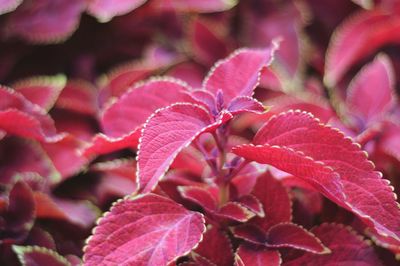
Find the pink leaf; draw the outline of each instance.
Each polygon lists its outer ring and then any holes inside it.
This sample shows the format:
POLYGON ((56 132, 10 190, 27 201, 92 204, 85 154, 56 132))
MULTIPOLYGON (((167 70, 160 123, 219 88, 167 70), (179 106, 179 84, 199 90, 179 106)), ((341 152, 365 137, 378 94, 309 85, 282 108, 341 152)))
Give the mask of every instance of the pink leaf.
POLYGON ((36 217, 41 218, 46 218, 64 220, 69 222, 80 226, 86 228, 92 226, 95 220, 99 214, 99 210, 96 209, 90 202, 82 201, 76 201, 59 199, 53 198, 41 192, 35 192, 34 197, 36 204, 36 217))
POLYGON ((116 2, 111 0, 89 0, 88 5, 88 13, 94 16, 101 22, 106 22, 110 20, 115 16, 123 15, 130 12, 135 9, 144 4, 148 0, 124 0, 116 2))
POLYGON ((332 224, 324 224, 310 230, 314 234, 332 251, 331 254, 320 255, 309 253, 305 253, 301 256, 291 261, 286 262, 284 266, 291 266, 302 265, 306 266, 335 264, 337 265, 356 266, 372 265, 377 266, 382 265, 370 244, 362 239, 363 238, 350 229, 340 225, 332 224))
POLYGON ((23 137, 30 138, 41 141, 52 142, 60 140, 63 136, 57 134, 53 121, 49 115, 47 115, 43 109, 27 100, 19 93, 7 87, 0 86, 0 99, 3 99, 0 103, 0 129, 10 134, 14 134, 23 137))
POLYGON ((58 266, 69 266, 71 265, 66 258, 62 256, 53 250, 42 247, 36 246, 18 246, 14 245, 12 248, 15 253, 16 253, 21 264, 27 266, 45 265, 58 266))
POLYGON ((252 96, 254 90, 257 86, 259 82, 259 76, 262 69, 270 64, 273 58, 273 55, 278 46, 277 43, 273 43, 271 48, 263 49, 238 49, 227 58, 222 60, 218 61, 210 71, 208 75, 203 82, 203 87, 209 91, 216 95, 219 90, 222 90, 224 98, 224 102, 227 104, 236 97, 241 96, 252 96))
POLYGON ((0 0, 0 15, 10 12, 14 10, 21 4, 23 0, 0 0))
POLYGON ((14 12, 10 16, 6 26, 8 34, 17 36, 30 42, 39 43, 53 43, 62 41, 69 37, 75 31, 79 24, 81 13, 84 11, 85 3, 79 0, 37 0, 35 1, 24 1, 22 5, 14 12))
POLYGON ((66 83, 66 78, 61 75, 56 76, 39 76, 25 79, 17 82, 12 87, 20 93, 27 99, 31 102, 39 106, 47 111, 52 108, 58 97, 64 87, 66 83))
POLYGON ((57 170, 60 174, 62 178, 66 178, 72 176, 82 170, 85 165, 88 164, 88 160, 80 155, 78 151, 81 147, 81 143, 76 138, 71 135, 67 135, 59 141, 52 143, 41 143, 42 147, 47 154, 57 170))
POLYGON ((203 240, 199 245, 193 252, 207 259, 216 265, 221 266, 231 266, 233 263, 233 256, 232 245, 230 240, 226 233, 215 227, 210 227, 203 236, 203 240))
POLYGON ((245 112, 249 112, 253 113, 260 114, 264 113, 266 110, 266 108, 262 103, 255 99, 251 97, 247 96, 240 96, 235 98, 229 103, 228 110, 233 114, 237 114, 245 112))
POLYGON ((148 192, 152 190, 163 176, 176 156, 182 149, 191 144, 194 139, 202 133, 215 130, 215 129, 233 116, 228 113, 222 113, 220 117, 214 122, 209 113, 202 107, 187 103, 181 103, 172 105, 166 108, 159 110, 149 118, 143 131, 139 146, 137 175, 139 179, 140 188, 141 192, 148 192))
POLYGON ((271 227, 267 233, 266 246, 276 248, 285 247, 289 247, 306 251, 319 254, 323 254, 330 253, 329 249, 326 248, 316 236, 311 233, 300 226, 292 223, 282 223, 271 227))
POLYGON ((265 173, 258 178, 255 186, 252 193, 262 204, 264 213, 266 217, 257 217, 253 219, 251 223, 257 225, 266 231, 272 226, 284 222, 290 222, 292 217, 292 204, 288 192, 281 182, 272 177, 270 173, 265 173))
POLYGON ((81 80, 69 80, 62 91, 58 98, 56 103, 56 107, 64 109, 83 114, 92 115, 96 114, 97 110, 96 104, 96 100, 97 92, 95 87, 91 83, 81 80))
POLYGON ((400 237, 400 211, 394 195, 388 181, 382 178, 380 173, 374 171, 374 166, 367 158, 365 153, 354 143, 340 132, 322 124, 307 113, 296 111, 281 114, 269 120, 259 131, 254 138, 254 142, 261 145, 242 145, 234 148, 234 152, 250 160, 270 164, 282 170, 305 180, 326 196, 341 206, 356 214, 369 226, 384 236, 388 236, 399 241, 400 237))
POLYGON ((123 200, 116 203, 111 209, 99 222, 92 237, 90 237, 85 248, 84 263, 89 266, 94 265, 109 264, 122 265, 166 265, 191 251, 201 240, 203 232, 205 231, 204 220, 201 214, 194 212, 188 211, 181 206, 167 198, 152 194, 147 194, 136 198, 128 197, 123 200))
POLYGON ((244 245, 240 245, 235 254, 235 266, 277 266, 281 265, 281 257, 279 252, 275 250, 269 250, 263 247, 259 247, 244 245))
POLYGON ((363 124, 362 127, 367 126, 367 122, 373 122, 377 119, 381 118, 395 105, 394 78, 393 68, 389 58, 385 55, 381 54, 375 58, 373 62, 365 66, 353 80, 348 88, 347 105, 351 114, 362 120, 363 124))
POLYGON ((139 84, 125 93, 116 101, 105 109, 101 116, 101 124, 105 134, 111 137, 119 137, 130 133, 138 127, 145 123, 147 119, 153 112, 162 107, 165 107, 173 103, 185 101, 187 98, 186 92, 188 89, 187 85, 183 82, 170 78, 154 78, 146 82, 139 84))
POLYGON ((400 15, 392 14, 378 8, 371 11, 362 11, 343 22, 336 30, 332 38, 327 52, 325 70, 324 82, 329 86, 333 87, 341 80, 346 72, 351 66, 372 53, 377 49, 387 44, 396 43, 400 43, 400 38, 398 34, 393 33, 400 31, 400 15))

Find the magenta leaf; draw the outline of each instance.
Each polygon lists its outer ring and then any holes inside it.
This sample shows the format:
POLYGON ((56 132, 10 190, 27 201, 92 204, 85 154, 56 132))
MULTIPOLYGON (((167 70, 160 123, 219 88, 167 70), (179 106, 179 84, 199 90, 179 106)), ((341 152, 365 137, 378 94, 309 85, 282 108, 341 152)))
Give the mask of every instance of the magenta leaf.
POLYGON ((382 175, 374 170, 374 166, 367 158, 366 154, 354 143, 340 132, 322 124, 310 114, 298 111, 292 111, 273 117, 259 130, 254 139, 255 144, 235 146, 233 152, 250 160, 254 160, 260 163, 266 163, 295 176, 301 178, 310 184, 316 189, 339 205, 359 216, 365 223, 382 236, 387 236, 399 241, 400 235, 400 211, 392 190, 387 180, 382 179, 382 175))
POLYGON ((246 195, 241 197, 236 201, 241 205, 245 207, 260 217, 264 217, 265 215, 263 208, 263 204, 259 201, 259 199, 252 195, 246 195))
POLYGON ((61 92, 58 98, 56 103, 56 107, 87 115, 92 115, 96 114, 97 110, 96 101, 97 92, 95 87, 90 83, 83 80, 68 80, 68 81, 64 88, 61 92))
POLYGON ((237 250, 235 254, 235 266, 245 266, 249 265, 254 266, 277 266, 281 265, 282 260, 279 252, 275 250, 270 250, 264 247, 260 246, 256 247, 257 246, 240 245, 237 250))
POLYGON ((238 203, 234 202, 229 202, 222 206, 221 207, 217 215, 220 217, 239 222, 246 222, 255 216, 255 213, 251 211, 247 208, 238 203))
POLYGON ((97 154, 102 154, 129 147, 133 148, 137 146, 143 125, 151 114, 158 109, 169 105, 176 102, 183 102, 191 100, 187 93, 188 89, 187 85, 183 82, 172 78, 153 78, 146 82, 139 84, 125 93, 117 100, 106 108, 102 113, 100 121, 105 134, 97 134, 92 141, 91 145, 87 146, 83 151, 84 156, 89 156, 97 154))
POLYGON ((332 252, 330 254, 320 255, 309 253, 305 253, 301 256, 284 264, 286 266, 291 266, 302 265, 306 266, 319 265, 326 265, 334 262, 337 265, 355 265, 359 266, 366 265, 374 265, 378 266, 382 264, 375 253, 373 247, 371 247, 369 243, 363 240, 363 238, 350 229, 341 225, 333 224, 323 224, 311 230, 311 232, 317 236, 332 252))
POLYGON ((292 218, 292 204, 287 190, 280 181, 276 179, 269 173, 265 173, 258 178, 253 190, 252 193, 261 203, 263 207, 263 212, 265 215, 265 217, 256 217, 250 222, 257 225, 266 231, 272 226, 281 223, 290 222, 292 218))
POLYGON ((60 199, 55 198, 41 192, 35 192, 34 197, 36 205, 36 217, 41 218, 46 218, 62 220, 72 223, 85 228, 92 226, 95 220, 99 215, 99 210, 92 204, 88 201, 76 201, 60 199))
POLYGON ((378 8, 370 11, 362 11, 354 15, 341 24, 336 30, 330 42, 326 58, 324 82, 329 86, 333 87, 341 80, 348 69, 363 58, 369 55, 377 49, 385 45, 393 43, 398 43, 400 40, 399 34, 392 34, 400 29, 400 16, 397 14, 392 14, 378 8))
POLYGON ((251 97, 247 96, 240 96, 235 98, 229 103, 228 110, 233 114, 237 114, 245 112, 250 112, 258 114, 260 114, 264 113, 267 109, 262 103, 255 99, 251 97))
POLYGON ((226 233, 214 227, 210 227, 203 235, 203 239, 198 246, 193 252, 207 259, 216 265, 221 266, 231 266, 233 263, 233 256, 232 245, 230 240, 226 233))
POLYGON ((356 117, 362 120, 363 124, 362 126, 367 126, 367 122, 373 122, 385 115, 396 103, 394 88, 394 75, 392 66, 389 58, 385 55, 381 54, 375 58, 373 62, 365 66, 353 80, 348 89, 348 95, 346 101, 350 112, 351 109, 351 115, 356 117))
POLYGON ((204 210, 212 213, 216 211, 217 209, 217 202, 216 200, 210 192, 206 189, 201 187, 191 186, 184 186, 186 187, 181 186, 183 187, 178 187, 178 189, 182 197, 195 203, 202 207, 204 210))
POLYGON ((267 233, 266 240, 266 246, 276 248, 285 247, 289 247, 306 251, 319 254, 323 254, 330 253, 329 249, 326 248, 317 237, 305 229, 298 225, 291 223, 280 223, 270 228, 267 233))
POLYGON ((0 103, 0 129, 10 134, 18 135, 22 137, 34 139, 40 141, 51 142, 58 141, 64 136, 57 134, 53 121, 49 115, 47 115, 43 109, 27 100, 19 93, 7 87, 0 86, 0 99, 3 99, 0 103))
POLYGON ((157 185, 158 181, 162 178, 174 159, 181 150, 190 144, 198 136, 202 133, 212 131, 232 117, 230 113, 222 113, 215 122, 206 109, 200 106, 187 103, 179 103, 159 110, 149 118, 142 133, 139 146, 137 175, 139 179, 140 189, 141 192, 149 192, 157 185))
POLYGON ((210 71, 207 77, 203 80, 203 88, 209 91, 216 95, 219 90, 222 90, 225 103, 229 103, 233 99, 239 96, 252 96, 254 89, 258 86, 260 73, 262 69, 270 64, 273 58, 274 53, 278 46, 277 43, 273 43, 272 47, 264 49, 238 49, 227 58, 217 62, 210 71))
POLYGON ((107 22, 115 16, 123 15, 135 9, 144 4, 148 0, 124 0, 116 2, 111 0, 89 0, 87 9, 88 13, 94 16, 101 22, 107 22))
POLYGON ((200 213, 188 211, 181 206, 169 199, 153 194, 148 194, 137 197, 128 197, 116 203, 106 215, 101 219, 94 231, 94 235, 89 238, 85 248, 84 263, 89 266, 94 265, 102 265, 112 264, 119 265, 123 264, 128 265, 166 265, 180 257, 190 252, 202 239, 202 235, 205 230, 204 221, 203 217, 200 213))
POLYGON ((62 41, 69 37, 75 31, 79 24, 81 13, 84 11, 85 3, 79 0, 38 0, 34 1, 24 1, 22 5, 14 12, 10 16, 7 22, 7 32, 11 35, 17 36, 30 42, 37 43, 53 43, 62 41))
POLYGON ((39 106, 47 111, 52 108, 58 97, 61 92, 66 84, 66 78, 62 74, 57 76, 37 76, 18 81, 17 83, 14 83, 12 87, 20 93, 27 99, 31 102, 39 106))
POLYGON ((23 1, 24 0, 0 0, 0 15, 10 12, 16 9, 23 1))
POLYGON ((44 265, 59 266, 69 266, 71 265, 67 259, 59 254, 55 251, 44 247, 34 246, 21 246, 13 245, 13 251, 17 254, 19 262, 23 265, 28 266, 44 265))

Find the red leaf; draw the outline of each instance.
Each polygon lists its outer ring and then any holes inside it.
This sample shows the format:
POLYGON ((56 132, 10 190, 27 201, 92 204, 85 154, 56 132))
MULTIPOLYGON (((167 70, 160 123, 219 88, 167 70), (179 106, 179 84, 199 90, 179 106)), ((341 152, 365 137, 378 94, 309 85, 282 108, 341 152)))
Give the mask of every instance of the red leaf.
POLYGON ((190 99, 187 93, 188 87, 184 82, 171 78, 154 78, 146 82, 139 84, 125 93, 117 100, 106 108, 103 112, 100 119, 101 125, 106 135, 100 134, 95 136, 91 145, 85 148, 83 152, 86 156, 97 154, 102 154, 129 147, 136 147, 139 139, 142 126, 148 117, 158 109, 169 105, 176 102, 184 102, 190 99))
POLYGON ((219 61, 212 68, 203 82, 203 87, 215 95, 217 94, 218 90, 222 90, 224 98, 224 102, 227 104, 233 99, 239 96, 252 96, 254 89, 258 86, 260 73, 262 69, 270 64, 273 58, 273 55, 278 45, 274 42, 271 48, 263 49, 238 49, 227 58, 219 61))
POLYGON ((105 216, 100 220, 98 225, 95 229, 93 236, 89 238, 85 248, 84 263, 89 266, 94 265, 105 264, 148 265, 166 265, 179 257, 184 255, 191 251, 201 240, 203 232, 205 231, 204 220, 201 214, 194 212, 188 211, 181 206, 167 198, 152 194, 147 194, 136 198, 128 197, 121 201, 117 202, 105 216))
POLYGON ((45 111, 38 106, 30 102, 17 92, 7 87, 0 86, 0 99, 3 99, 0 103, 0 128, 10 134, 14 134, 23 137, 35 139, 40 141, 53 142, 61 139, 63 135, 57 135, 53 120, 45 112, 45 111))
POLYGON ((14 10, 21 4, 23 0, 1 0, 0 3, 0 15, 10 12, 14 10))
POLYGON ((269 164, 305 180, 326 196, 341 206, 356 214, 369 226, 384 236, 389 236, 399 241, 400 235, 400 211, 394 195, 388 181, 382 178, 380 173, 374 171, 374 166, 367 158, 365 153, 355 144, 349 138, 345 138, 342 133, 320 123, 309 114, 296 111, 282 114, 271 119, 262 127, 254 138, 254 142, 262 145, 242 145, 234 148, 234 153, 241 155, 247 159, 269 164))
POLYGON ((285 247, 289 247, 306 251, 319 254, 323 254, 330 253, 329 249, 326 248, 316 236, 311 233, 300 226, 292 223, 282 223, 271 227, 267 233, 266 246, 276 248, 285 247))
POLYGON ((262 204, 265 217, 256 217, 250 222, 257 225, 266 231, 272 226, 284 222, 290 222, 292 217, 292 204, 288 192, 281 182, 272 177, 269 173, 265 173, 259 177, 256 184, 253 189, 252 193, 262 204))
POLYGON ((62 41, 69 37, 77 29, 80 19, 81 13, 84 11, 85 3, 79 0, 37 0, 35 1, 24 1, 22 5, 14 12, 10 16, 6 26, 8 34, 17 36, 30 42, 39 43, 53 43, 62 41))
POLYGON ((260 217, 264 217, 265 215, 263 208, 263 204, 259 201, 260 200, 252 195, 246 195, 241 197, 236 201, 241 205, 247 208, 252 212, 259 216, 260 217))
POLYGON ((229 202, 227 203, 221 207, 217 215, 220 217, 239 222, 247 222, 247 221, 255 216, 255 213, 251 211, 247 208, 238 203, 234 202, 229 202))
POLYGON ((56 105, 57 107, 79 113, 84 114, 91 115, 95 115, 97 111, 96 101, 97 93, 96 88, 94 88, 92 84, 83 80, 69 80, 62 91, 57 100, 56 105))
POLYGON ((358 235, 350 229, 340 225, 332 224, 324 224, 310 230, 333 252, 330 254, 320 255, 309 253, 305 253, 300 257, 286 263, 285 266, 293 266, 302 265, 306 266, 323 265, 328 265, 334 263, 336 265, 357 266, 372 265, 377 266, 382 265, 373 249, 368 242, 364 241, 362 237, 358 235))
POLYGON ((57 219, 64 220, 77 225, 81 226, 85 228, 92 226, 95 220, 99 214, 99 210, 87 201, 79 201, 65 200, 53 198, 41 192, 35 192, 34 197, 36 205, 36 216, 39 218, 44 218, 57 219))
POLYGON ((395 105, 394 78, 393 68, 389 58, 385 55, 381 54, 375 58, 373 62, 365 66, 353 80, 348 88, 347 105, 350 113, 363 121, 362 129, 366 126, 368 122, 373 122, 382 117, 395 105))
POLYGON ((59 141, 52 143, 41 143, 42 147, 47 154, 54 165, 56 169, 60 174, 62 178, 66 178, 72 176, 82 170, 85 165, 88 164, 88 160, 82 156, 78 152, 81 147, 81 143, 71 135, 67 135, 59 141))
POLYGON ((39 106, 47 111, 52 108, 64 87, 66 83, 66 78, 62 75, 56 76, 37 76, 18 81, 11 86, 20 93, 27 99, 31 102, 39 106))
POLYGON ((176 66, 171 68, 167 73, 167 75, 177 78, 186 82, 192 87, 195 88, 200 88, 202 84, 202 81, 204 76, 204 72, 203 68, 199 65, 195 63, 189 62, 184 62, 184 63, 177 65, 176 66))
POLYGON ((45 265, 58 266, 69 266, 71 265, 66 258, 62 256, 53 250, 42 247, 36 246, 18 246, 14 245, 12 250, 16 253, 21 264, 27 266, 45 265))
POLYGON ((400 36, 394 33, 400 31, 400 16, 380 9, 375 9, 371 11, 362 11, 348 19, 339 26, 334 33, 327 52, 326 60, 324 81, 327 85, 332 87, 336 85, 351 66, 372 53, 379 48, 387 44, 400 42, 400 36))
POLYGON ((269 250, 263 247, 259 247, 244 245, 240 245, 235 254, 235 266, 277 266, 281 265, 282 260, 279 252, 275 250, 269 250))
POLYGON ((203 236, 203 240, 199 245, 193 252, 207 259, 216 265, 221 266, 231 266, 233 263, 233 256, 232 245, 230 240, 226 233, 217 228, 213 227, 208 229, 203 236))
POLYGON ((87 10, 88 8, 88 13, 94 16, 101 22, 107 22, 115 16, 123 15, 130 12, 135 9, 144 4, 148 0, 125 0, 116 2, 111 0, 89 0, 87 10))
POLYGON ((148 192, 152 190, 163 176, 176 156, 182 149, 191 144, 194 139, 202 133, 212 131, 232 117, 229 113, 223 113, 216 121, 212 121, 210 114, 202 107, 187 103, 181 103, 172 105, 166 108, 159 110, 149 118, 142 133, 139 146, 137 175, 139 179, 140 188, 141 192, 148 192))
POLYGON ((219 36, 216 26, 209 23, 205 20, 197 17, 193 19, 188 28, 188 35, 189 46, 191 50, 192 55, 200 62, 205 65, 211 65, 219 59, 224 57, 228 55, 228 48, 226 42, 223 37, 226 36, 219 36))
POLYGON ((178 189, 182 197, 195 203, 202 207, 204 210, 212 213, 216 211, 217 209, 217 201, 209 191, 201 187, 189 186, 184 186, 186 187, 180 186, 182 187, 178 187, 178 189))

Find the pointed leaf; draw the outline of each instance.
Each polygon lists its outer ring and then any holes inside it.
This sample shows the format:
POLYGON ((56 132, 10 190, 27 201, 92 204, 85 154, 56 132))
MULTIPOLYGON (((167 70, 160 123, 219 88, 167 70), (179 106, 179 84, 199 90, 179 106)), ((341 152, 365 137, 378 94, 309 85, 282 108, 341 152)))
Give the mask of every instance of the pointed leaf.
POLYGON ((302 250, 313 253, 322 254, 330 253, 329 249, 326 248, 317 237, 310 232, 298 225, 291 223, 282 223, 271 227, 267 233, 266 246, 276 248, 285 247, 289 247, 302 250))
POLYGON ((252 195, 246 195, 241 197, 236 201, 241 205, 247 208, 252 212, 253 212, 260 217, 264 217, 265 215, 263 207, 263 205, 259 200, 259 199, 252 195))
POLYGON ((281 265, 282 259, 281 261, 281 256, 279 252, 275 250, 269 250, 265 248, 260 246, 240 245, 235 254, 235 266, 277 266, 281 265))
POLYGON ((224 97, 224 102, 227 104, 233 99, 238 96, 252 96, 254 89, 258 86, 260 73, 262 69, 270 64, 273 58, 273 54, 277 48, 277 44, 273 43, 271 48, 261 49, 241 49, 237 50, 225 59, 218 61, 213 67, 203 82, 203 87, 215 95, 217 94, 218 90, 222 90, 224 97))
POLYGON ((187 103, 175 104, 163 109, 159 110, 149 118, 142 133, 139 146, 137 175, 139 179, 140 187, 141 192, 148 192, 152 190, 168 169, 175 157, 182 149, 191 144, 194 139, 202 133, 214 130, 233 116, 228 113, 224 113, 214 122, 207 110, 199 106, 187 103))
POLYGON ((33 43, 54 43, 62 41, 69 37, 75 31, 79 24, 81 13, 84 11, 85 3, 79 0, 38 0, 34 1, 24 1, 22 5, 14 12, 10 16, 6 25, 8 34, 16 36, 33 43))
POLYGON ((123 15, 135 9, 144 4, 148 0, 125 0, 116 2, 111 0, 90 0, 88 3, 88 13, 94 16, 101 22, 107 22, 115 16, 123 15))
POLYGON ((15 83, 11 86, 20 93, 27 99, 31 102, 39 106, 47 111, 52 108, 57 99, 59 95, 63 89, 66 83, 66 77, 62 75, 55 76, 38 76, 21 80, 15 83))
POLYGON ((233 256, 232 245, 230 240, 226 233, 215 227, 210 227, 203 236, 203 240, 199 245, 193 252, 207 259, 216 265, 221 266, 231 266, 233 263, 233 256))
POLYGON ((377 8, 370 11, 362 11, 350 17, 337 28, 332 37, 327 53, 326 60, 324 81, 327 86, 333 87, 341 80, 346 72, 351 66, 372 53, 377 49, 385 45, 400 42, 400 36, 394 33, 400 31, 400 16, 377 8))
POLYGON ((374 249, 370 246, 369 242, 364 241, 362 237, 358 235, 352 230, 341 225, 331 224, 324 224, 312 229, 311 232, 317 236, 332 252, 329 254, 322 255, 307 253, 295 259, 284 264, 286 266, 291 266, 302 265, 306 266, 321 265, 326 265, 334 262, 337 265, 345 265, 368 266, 366 265, 377 266, 382 265, 375 253, 374 249))
POLYGON ((147 194, 137 198, 129 197, 116 203, 111 209, 99 222, 94 231, 94 235, 90 237, 85 248, 84 264, 89 266, 102 264, 129 265, 166 265, 179 257, 184 255, 191 251, 201 240, 203 232, 205 231, 204 220, 200 213, 188 211, 181 206, 167 198, 152 194, 147 194))
POLYGON ((355 116, 363 122, 362 129, 367 126, 367 122, 373 122, 377 119, 381 118, 395 105, 394 78, 393 68, 389 58, 382 54, 376 57, 373 62, 365 66, 353 80, 348 88, 347 105, 351 114, 355 116))
POLYGON ((247 222, 247 221, 255 216, 255 213, 251 211, 247 208, 238 203, 234 202, 229 202, 227 203, 221 207, 217 215, 220 217, 227 218, 227 219, 239 222, 247 222))
POLYGON ((374 166, 367 158, 366 154, 351 139, 347 138, 340 132, 322 124, 310 114, 298 111, 283 113, 270 119, 259 131, 254 138, 254 142, 261 145, 242 145, 234 148, 234 153, 258 162, 270 164, 282 170, 305 180, 326 196, 341 206, 356 214, 369 226, 384 236, 389 236, 398 241, 400 240, 400 210, 388 181, 383 179, 379 172, 374 171, 374 166))
POLYGON ((252 193, 262 204, 265 217, 257 217, 252 220, 251 223, 256 225, 267 231, 270 227, 279 223, 290 222, 292 218, 292 204, 287 190, 280 181, 272 177, 271 173, 265 173, 258 178, 253 190, 252 193))
POLYGON ((245 112, 249 112, 253 113, 260 114, 264 113, 266 110, 266 108, 262 103, 255 99, 251 97, 247 96, 241 96, 234 99, 233 99, 231 103, 229 104, 228 109, 232 114, 237 114, 245 112))
POLYGON ((36 246, 19 246, 13 245, 13 251, 16 253, 21 264, 25 266, 47 265, 56 266, 72 266, 67 259, 59 254, 53 250, 42 247, 36 246))
POLYGON ((182 197, 195 203, 202 207, 204 210, 212 213, 216 211, 217 207, 217 203, 215 199, 211 193, 206 189, 201 187, 189 186, 182 187, 177 187, 182 197))

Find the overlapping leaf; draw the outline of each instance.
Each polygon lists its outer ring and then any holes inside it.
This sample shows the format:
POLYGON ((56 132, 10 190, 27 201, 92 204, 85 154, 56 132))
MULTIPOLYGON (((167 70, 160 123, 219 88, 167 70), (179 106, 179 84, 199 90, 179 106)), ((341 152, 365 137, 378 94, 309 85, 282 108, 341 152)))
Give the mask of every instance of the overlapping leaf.
POLYGON ((152 190, 168 169, 175 157, 182 149, 191 144, 194 139, 202 133, 214 130, 224 122, 233 116, 228 113, 222 113, 220 117, 214 122, 207 110, 202 107, 188 103, 175 104, 163 109, 158 110, 155 114, 151 116, 147 122, 143 131, 139 146, 137 175, 139 179, 141 192, 148 192, 152 190))
POLYGON ((64 257, 59 254, 53 250, 42 247, 36 246, 18 246, 14 245, 13 248, 14 252, 16 253, 21 264, 27 266, 43 265, 62 266, 72 266, 70 262, 64 257))
POLYGON ((365 223, 384 236, 388 236, 398 241, 400 236, 399 230, 400 226, 399 221, 400 211, 392 190, 387 181, 381 177, 380 173, 374 171, 374 166, 367 158, 364 152, 355 144, 338 131, 321 124, 309 114, 300 112, 288 112, 270 119, 259 131, 253 140, 256 145, 241 145, 233 149, 234 153, 258 162, 269 164, 305 180, 326 196, 341 206, 351 211, 360 217, 365 223))
POLYGON ((202 235, 205 229, 204 222, 202 215, 198 213, 189 211, 176 203, 166 198, 152 194, 147 194, 137 198, 129 197, 115 204, 111 209, 100 221, 94 232, 94 235, 89 239, 85 249, 84 262, 87 266, 96 265, 119 264, 132 265, 166 265, 179 257, 184 255, 191 251, 202 239, 202 235))
POLYGON ((110 20, 115 16, 126 14, 144 4, 148 0, 125 0, 116 2, 111 0, 90 0, 87 7, 88 13, 96 17, 100 22, 106 22, 110 20))

